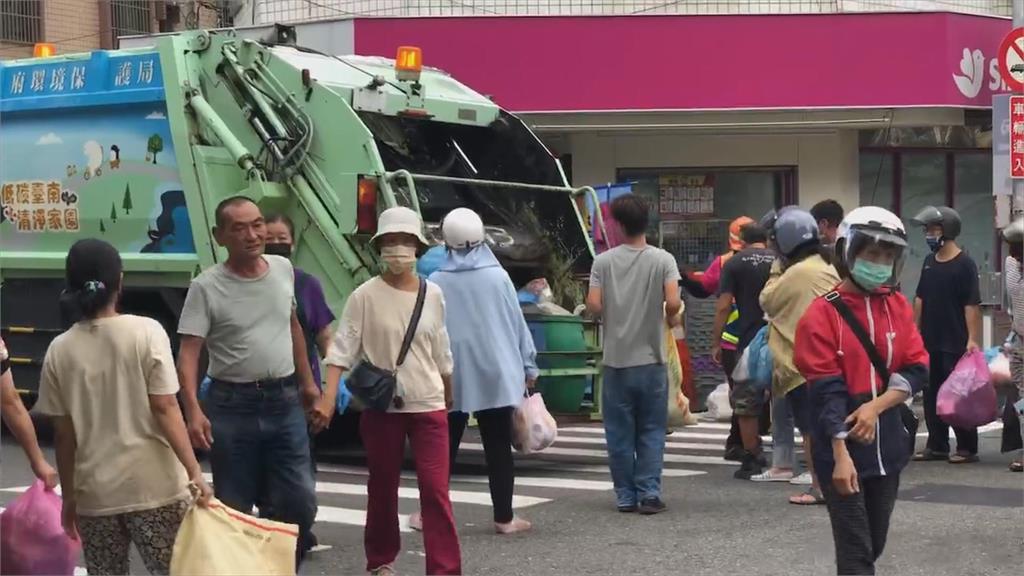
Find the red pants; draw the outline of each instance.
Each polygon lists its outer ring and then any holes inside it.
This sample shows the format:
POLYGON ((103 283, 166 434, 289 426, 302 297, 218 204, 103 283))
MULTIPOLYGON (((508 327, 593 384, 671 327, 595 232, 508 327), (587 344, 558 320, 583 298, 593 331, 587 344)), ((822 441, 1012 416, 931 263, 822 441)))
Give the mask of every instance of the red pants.
POLYGON ((423 518, 423 537, 426 554, 426 574, 431 575, 461 575, 461 553, 449 496, 449 434, 446 411, 422 413, 388 413, 367 410, 361 414, 361 435, 366 449, 369 473, 367 517, 364 540, 368 571, 393 564, 400 550, 400 534, 398 516, 398 493, 405 441, 408 436, 413 451, 420 494, 420 508, 423 518))

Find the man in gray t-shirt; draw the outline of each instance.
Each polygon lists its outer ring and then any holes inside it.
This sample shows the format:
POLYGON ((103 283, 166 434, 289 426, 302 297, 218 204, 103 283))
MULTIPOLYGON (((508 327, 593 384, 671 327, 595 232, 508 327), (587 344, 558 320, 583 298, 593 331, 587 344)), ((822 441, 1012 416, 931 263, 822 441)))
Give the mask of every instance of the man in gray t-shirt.
POLYGON ((318 432, 329 422, 334 410, 338 383, 326 385, 322 397, 310 371, 304 337, 295 312, 293 267, 286 258, 264 255, 266 228, 260 209, 248 198, 236 197, 223 201, 216 209, 215 240, 229 252, 227 260, 208 269, 192 281, 179 322, 180 345, 178 369, 190 437, 196 449, 209 450, 216 496, 228 506, 249 514, 255 505, 269 506, 271 518, 299 526, 296 567, 312 539, 310 531, 317 513, 315 485, 309 448, 309 427, 318 432), (210 389, 202 407, 197 398, 200 352, 205 345, 209 356, 210 389))
POLYGON ((660 494, 667 414, 668 388, 664 349, 666 318, 675 319, 682 306, 678 286, 680 275, 674 258, 665 251, 648 245, 645 236, 649 216, 646 203, 638 196, 627 194, 614 200, 611 207, 612 214, 626 238, 625 243, 598 256, 593 264, 587 306, 591 314, 603 317, 604 335, 604 369, 601 401, 611 470, 619 511, 653 514, 666 510, 660 494))

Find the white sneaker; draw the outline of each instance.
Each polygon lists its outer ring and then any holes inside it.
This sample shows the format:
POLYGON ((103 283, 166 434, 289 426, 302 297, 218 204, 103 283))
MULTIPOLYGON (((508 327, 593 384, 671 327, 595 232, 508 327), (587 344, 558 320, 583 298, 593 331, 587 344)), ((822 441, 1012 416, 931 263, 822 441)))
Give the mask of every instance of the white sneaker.
POLYGON ((422 532, 423 528, 423 523, 422 516, 420 512, 416 512, 411 514, 409 518, 409 526, 413 531, 422 532))
POLYGON ((762 473, 750 477, 750 480, 756 482, 788 482, 793 480, 794 476, 792 470, 786 470, 771 468, 762 473))
POLYGON ((807 486, 812 485, 812 477, 810 472, 805 472, 790 480, 790 484, 795 485, 807 486))

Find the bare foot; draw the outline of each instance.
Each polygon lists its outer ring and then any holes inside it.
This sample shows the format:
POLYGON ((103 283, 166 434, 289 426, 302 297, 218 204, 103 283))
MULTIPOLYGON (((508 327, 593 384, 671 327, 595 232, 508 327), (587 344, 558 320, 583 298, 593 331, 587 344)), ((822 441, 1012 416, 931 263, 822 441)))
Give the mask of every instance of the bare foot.
POLYGON ((415 512, 409 516, 409 525, 410 529, 418 532, 422 532, 423 528, 423 523, 422 516, 420 512, 415 512))
POLYGON ((508 523, 495 523, 496 532, 499 534, 512 534, 527 531, 531 529, 532 525, 530 522, 515 516, 512 521, 508 523))

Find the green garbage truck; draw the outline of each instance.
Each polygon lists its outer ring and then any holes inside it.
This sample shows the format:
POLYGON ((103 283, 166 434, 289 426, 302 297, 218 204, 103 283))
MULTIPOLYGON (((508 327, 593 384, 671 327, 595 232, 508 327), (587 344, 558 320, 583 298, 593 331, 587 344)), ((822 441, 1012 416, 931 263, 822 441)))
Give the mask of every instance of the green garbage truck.
MULTIPOLYGON (((32 400, 45 347, 65 326, 58 304, 67 250, 78 238, 101 237, 119 249, 126 269, 122 311, 158 318, 175 342, 177 319, 191 278, 227 256, 212 238, 213 210, 221 199, 242 193, 270 212, 287 214, 296 224, 295 264, 321 279, 330 307, 338 313, 354 287, 376 274, 378 262, 368 245, 379 211, 395 205, 409 206, 422 214, 430 239, 439 240, 439 222, 450 209, 466 205, 483 215, 491 245, 518 286, 544 276, 567 308, 582 298, 581 280, 590 268, 594 252, 584 198, 594 190, 570 188, 559 163, 521 120, 441 71, 423 66, 423 55, 416 47, 402 47, 396 59, 330 55, 299 47, 253 41, 229 31, 190 31, 160 37, 149 47, 0 62, 0 281, 0 326, 13 358, 17 386, 32 400)), ((578 367, 549 375, 578 377, 588 369, 578 367)))

